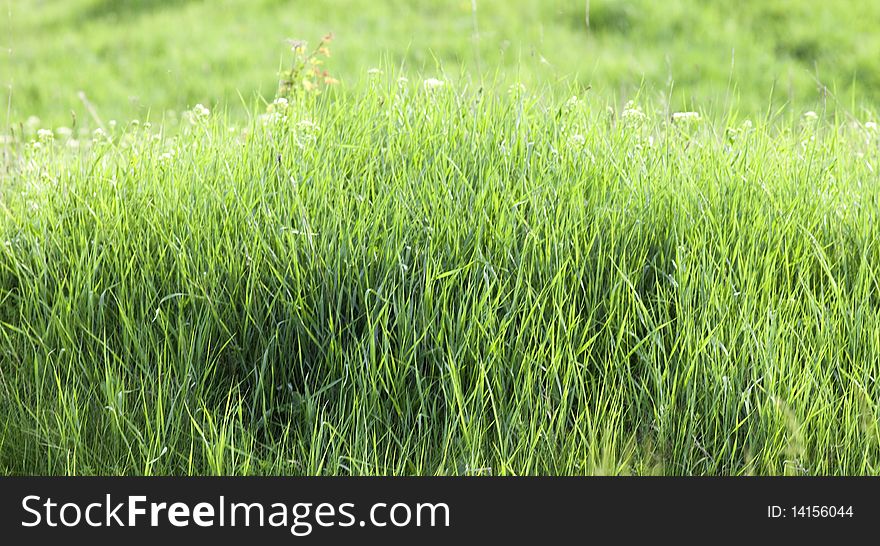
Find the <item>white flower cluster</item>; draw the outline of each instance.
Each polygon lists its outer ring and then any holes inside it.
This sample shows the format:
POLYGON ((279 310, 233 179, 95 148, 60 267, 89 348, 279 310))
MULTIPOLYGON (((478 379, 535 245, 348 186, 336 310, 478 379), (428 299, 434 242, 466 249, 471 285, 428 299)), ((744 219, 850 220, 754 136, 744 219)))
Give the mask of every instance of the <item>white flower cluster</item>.
POLYGON ((579 97, 573 95, 568 99, 566 101, 563 106, 563 110, 570 111, 575 109, 580 106, 582 101, 579 97))
POLYGON ((297 122, 294 137, 297 145, 301 148, 303 148, 308 145, 313 144, 317 141, 317 136, 320 130, 320 127, 312 121, 307 119, 303 119, 297 122))
POLYGON ((272 111, 260 115, 258 119, 262 125, 262 126, 267 127, 276 125, 286 120, 287 119, 285 115, 278 111, 272 111))
POLYGON ((169 165, 174 158, 174 150, 170 150, 165 152, 164 152, 158 156, 158 161, 160 165, 169 165))
POLYGON ((625 122, 633 124, 639 124, 648 118, 641 108, 632 101, 628 101, 621 114, 621 117, 625 122))
POLYGON ((210 110, 202 104, 200 103, 195 105, 192 109, 183 113, 184 118, 191 124, 194 125, 206 122, 210 115, 210 110))
POLYGON ((726 128, 725 133, 729 142, 727 147, 727 151, 731 151, 730 144, 739 139, 750 134, 754 128, 751 120, 747 119, 741 123, 739 127, 730 127, 726 128))
POLYGON ((586 138, 582 134, 576 133, 569 136, 568 140, 569 146, 576 148, 583 147, 586 142, 586 138))
POLYGON ((288 99, 284 97, 278 97, 269 104, 265 113, 260 115, 258 118, 263 127, 267 127, 274 126, 287 121, 289 116, 289 112, 292 108, 288 99))
POLYGON ((679 123, 689 123, 696 122, 700 121, 701 117, 700 112, 689 111, 684 112, 676 112, 672 114, 672 121, 679 123))
POLYGON ((194 106, 192 110, 193 114, 200 118, 207 118, 210 114, 210 110, 203 105, 199 103, 194 106))
POLYGON ((445 86, 445 82, 441 80, 434 78, 428 78, 423 81, 423 86, 426 91, 432 91, 430 90, 438 89, 445 86))

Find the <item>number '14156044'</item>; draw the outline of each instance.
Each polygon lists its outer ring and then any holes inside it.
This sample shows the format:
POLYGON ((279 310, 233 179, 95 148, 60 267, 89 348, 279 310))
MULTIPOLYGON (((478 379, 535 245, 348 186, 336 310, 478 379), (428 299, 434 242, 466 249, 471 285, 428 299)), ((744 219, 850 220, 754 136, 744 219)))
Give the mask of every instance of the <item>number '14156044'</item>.
POLYGON ((776 505, 771 505, 767 507, 767 518, 785 518, 789 517, 796 518, 850 518, 854 517, 854 511, 852 506, 840 505, 792 505, 787 507, 776 505))

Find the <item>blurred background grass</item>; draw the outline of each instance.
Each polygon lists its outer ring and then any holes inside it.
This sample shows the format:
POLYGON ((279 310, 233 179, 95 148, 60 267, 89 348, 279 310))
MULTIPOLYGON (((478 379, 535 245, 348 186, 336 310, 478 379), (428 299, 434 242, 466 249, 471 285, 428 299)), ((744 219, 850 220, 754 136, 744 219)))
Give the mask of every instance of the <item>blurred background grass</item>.
POLYGON ((402 67, 405 73, 510 82, 546 86, 548 93, 567 93, 590 85, 594 95, 623 102, 641 90, 674 108, 722 112, 732 104, 745 113, 758 113, 789 105, 796 110, 843 106, 849 110, 874 106, 880 98, 880 2, 857 0, 739 0, 735 2, 696 0, 590 0, 590 27, 585 24, 585 0, 333 0, 2 0, 0 79, 7 121, 13 124, 37 115, 45 125, 70 124, 72 110, 81 121, 87 114, 76 92, 84 91, 104 119, 159 118, 164 110, 186 108, 198 102, 229 109, 241 116, 248 110, 242 106, 257 94, 273 97, 278 67, 290 57, 285 38, 302 38, 314 43, 328 31, 336 35, 328 68, 353 92, 367 79, 366 71, 373 66, 402 67))

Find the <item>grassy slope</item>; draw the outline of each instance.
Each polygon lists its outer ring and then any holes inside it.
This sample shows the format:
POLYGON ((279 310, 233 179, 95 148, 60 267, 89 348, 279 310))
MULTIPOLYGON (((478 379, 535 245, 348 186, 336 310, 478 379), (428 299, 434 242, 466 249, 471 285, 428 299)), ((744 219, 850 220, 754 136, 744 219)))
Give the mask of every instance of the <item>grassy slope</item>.
POLYGON ((673 82, 673 109, 726 110, 731 75, 740 97, 737 106, 750 114, 768 109, 773 87, 775 107, 790 100, 799 110, 819 110, 823 103, 815 78, 838 92, 838 99, 851 110, 851 83, 855 80, 857 101, 877 102, 880 36, 874 29, 880 17, 880 4, 858 0, 745 0, 734 3, 679 0, 593 0, 591 10, 591 33, 585 30, 581 0, 478 0, 477 18, 481 38, 475 42, 470 0, 412 1, 337 0, 331 2, 264 0, 171 1, 167 0, 4 0, 0 44, 12 52, 0 59, 1 100, 8 102, 7 84, 12 84, 11 123, 36 115, 49 126, 70 125, 72 109, 81 123, 91 123, 76 93, 83 89, 105 119, 160 118, 165 109, 181 110, 197 103, 239 105, 239 92, 249 101, 255 91, 271 96, 274 90, 273 72, 285 52, 284 37, 315 39, 330 30, 338 35, 332 67, 352 89, 363 83, 366 68, 384 63, 436 75, 438 63, 455 77, 462 65, 472 75, 479 69, 505 81, 554 83, 550 90, 591 85, 602 97, 614 92, 622 101, 632 96, 643 79, 652 95, 665 96, 673 82))
POLYGON ((879 255, 877 239, 879 133, 865 124, 877 102, 877 33, 869 32, 880 8, 866 2, 742 1, 734 10, 721 3, 592 0, 592 33, 581 27, 580 2, 478 1, 478 56, 473 46, 470 2, 334 2, 332 9, 314 2, 110 0, 6 1, 0 79, 12 81, 11 123, 36 113, 46 126, 69 125, 72 108, 82 129, 94 124, 75 93, 84 89, 103 119, 151 118, 165 124, 108 127, 110 138, 78 138, 78 151, 57 131, 54 142, 29 143, 38 124, 5 149, 0 192, 0 472, 73 473, 878 473, 879 255), (236 98, 272 93, 285 36, 316 38, 329 29, 338 34, 330 67, 344 82, 331 94, 293 106, 289 122, 264 128, 236 98), (209 103, 216 114, 192 127, 164 111, 209 103), (816 77, 839 89, 824 120, 801 118, 803 109, 823 110, 816 77), (366 68, 402 64, 412 83, 401 88, 391 74, 371 80, 366 68), (689 107, 709 114, 699 123, 670 123, 667 110, 689 107), (647 117, 621 114, 622 101, 640 90, 647 117), (451 85, 426 94, 417 76, 446 73, 451 85), (477 61, 493 81, 482 95, 475 84, 477 61), (526 91, 506 90, 518 78, 526 91), (674 79, 672 105, 664 99, 674 79))
POLYGON ((231 134, 223 120, 203 120, 170 140, 152 140, 142 126, 71 158, 63 148, 30 146, 5 187, 0 255, 0 385, 0 471, 54 473, 651 473, 877 473, 880 325, 877 178, 880 134, 848 119, 753 126, 735 120, 668 123, 661 114, 615 116, 588 101, 563 104, 526 93, 484 99, 448 87, 429 93, 388 77, 354 102, 337 93, 292 106, 288 122, 231 134))

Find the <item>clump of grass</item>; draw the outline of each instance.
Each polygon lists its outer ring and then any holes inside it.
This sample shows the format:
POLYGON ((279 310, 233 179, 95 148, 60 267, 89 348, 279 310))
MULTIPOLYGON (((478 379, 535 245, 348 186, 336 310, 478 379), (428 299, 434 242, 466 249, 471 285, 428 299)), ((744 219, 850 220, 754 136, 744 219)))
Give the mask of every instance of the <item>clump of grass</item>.
POLYGON ((4 176, 0 231, 0 471, 5 473, 148 474, 621 474, 863 474, 878 472, 877 416, 880 314, 880 239, 876 220, 880 136, 874 127, 847 119, 793 121, 673 116, 643 100, 610 117, 605 104, 577 98, 561 103, 519 86, 516 93, 475 93, 456 87, 409 84, 390 75, 356 96, 304 94, 282 115, 231 133, 225 114, 198 109, 172 138, 142 124, 73 151, 58 143, 16 144, 16 160, 4 176))

